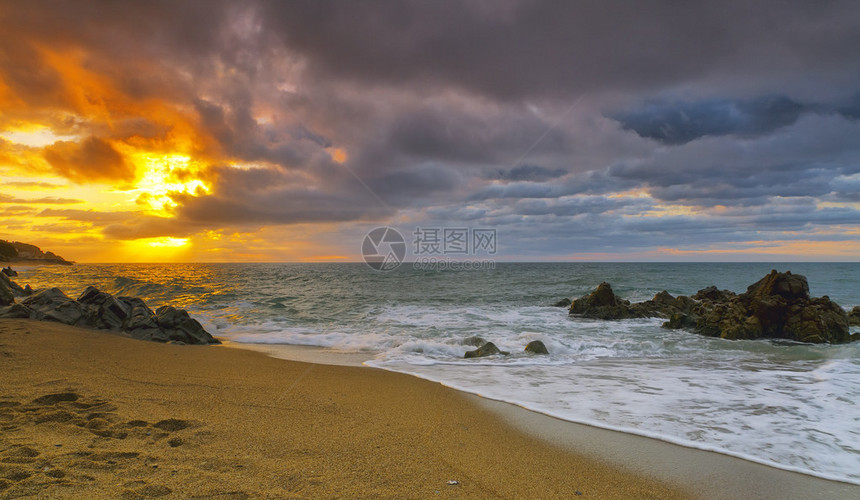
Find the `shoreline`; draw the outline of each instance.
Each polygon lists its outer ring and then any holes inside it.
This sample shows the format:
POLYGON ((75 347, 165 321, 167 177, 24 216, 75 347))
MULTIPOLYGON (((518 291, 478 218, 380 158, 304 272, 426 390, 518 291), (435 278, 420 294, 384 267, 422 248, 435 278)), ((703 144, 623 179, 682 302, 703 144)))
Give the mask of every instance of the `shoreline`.
POLYGON ((31 495, 55 497, 145 497, 182 498, 197 496, 229 498, 268 497, 333 497, 570 498, 577 491, 590 498, 697 498, 701 494, 567 450, 523 433, 458 391, 411 376, 376 369, 323 365, 281 360, 243 349, 153 343, 54 323, 0 319, 0 354, 4 369, 0 411, 0 495, 31 495))
POLYGON ((840 499, 860 494, 860 484, 789 469, 719 451, 689 446, 656 437, 567 420, 510 402, 486 397, 429 378, 363 364, 373 358, 369 354, 333 351, 324 347, 279 344, 246 344, 227 341, 223 344, 228 348, 245 349, 264 353, 269 356, 292 361, 363 367, 405 375, 440 384, 464 395, 476 405, 487 409, 524 433, 573 452, 588 455, 598 460, 610 462, 616 466, 670 483, 677 484, 711 498, 739 499, 755 491, 758 498, 783 498, 808 497, 840 499), (759 491, 763 482, 769 486, 765 495, 759 491))

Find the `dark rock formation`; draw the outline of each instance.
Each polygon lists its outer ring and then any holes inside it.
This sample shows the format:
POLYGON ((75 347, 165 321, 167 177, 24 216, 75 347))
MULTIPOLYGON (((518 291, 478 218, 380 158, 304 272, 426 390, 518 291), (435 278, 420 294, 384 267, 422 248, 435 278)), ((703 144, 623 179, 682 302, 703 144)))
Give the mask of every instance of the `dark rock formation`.
POLYGON ((570 308, 570 314, 588 318, 612 320, 637 318, 656 317, 670 318, 674 314, 681 312, 688 312, 696 302, 688 297, 683 296, 675 298, 666 291, 659 292, 651 300, 633 304, 616 296, 608 283, 603 282, 590 294, 574 300, 570 308))
POLYGON ((714 302, 726 301, 736 296, 736 293, 726 290, 718 290, 716 286, 710 286, 700 290, 691 298, 700 301, 708 300, 714 302))
POLYGON ((173 341, 188 344, 216 344, 220 342, 212 337, 198 322, 190 317, 186 311, 167 306, 159 308, 157 312, 153 312, 141 299, 132 297, 115 297, 90 286, 79 296, 78 300, 73 300, 56 287, 40 291, 26 298, 19 303, 0 311, 0 317, 13 318, 27 318, 48 321, 53 321, 69 325, 120 332, 137 339, 161 342, 173 341))
POLYGON ((544 343, 540 340, 536 340, 528 343, 524 349, 526 352, 530 352, 536 354, 548 355, 549 353, 544 343))
MULTIPOLYGON (((20 287, 18 284, 11 280, 9 276, 4 273, 0 273, 0 288, 6 289, 14 296, 23 296, 27 295, 25 289, 20 287)), ((1 303, 4 300, 0 297, 0 305, 6 305, 1 303)), ((0 295, 5 295, 2 291, 0 295)), ((11 301, 6 303, 8 304, 12 302, 11 301)))
POLYGON ((44 253, 38 246, 20 242, 11 242, 0 239, 0 261, 7 262, 29 262, 41 264, 52 264, 71 265, 74 263, 66 260, 50 251, 44 253))
POLYGON ((471 336, 463 339, 463 344, 466 345, 477 347, 484 345, 488 341, 479 336, 471 336))
POLYGON ((848 321, 850 326, 860 326, 860 306, 855 306, 848 314, 848 321))
POLYGON ((52 321, 70 325, 77 325, 81 324, 84 317, 84 313, 82 305, 64 294, 59 288, 54 287, 49 289, 42 290, 21 301, 21 305, 26 307, 31 311, 29 318, 42 321, 52 321))
POLYGON ((570 314, 589 318, 608 319, 620 319, 650 317, 660 317, 669 319, 662 326, 673 329, 689 329, 700 334, 730 339, 785 338, 802 342, 821 343, 842 343, 860 339, 860 334, 849 335, 849 320, 860 325, 860 308, 855 308, 850 315, 827 297, 811 298, 806 277, 788 272, 780 273, 775 270, 749 287, 745 293, 738 294, 712 286, 701 290, 691 297, 682 296, 674 297, 666 291, 658 293, 651 300, 634 304, 615 296, 609 284, 604 282, 592 293, 574 301, 570 308, 570 314))
POLYGON ((572 301, 568 298, 564 298, 552 305, 555 307, 567 307, 571 306, 572 301))
POLYGON ((842 343, 852 341, 848 327, 848 316, 844 310, 826 296, 819 298, 810 298, 806 277, 789 272, 781 273, 774 270, 762 279, 750 286, 745 293, 737 295, 711 287, 702 290, 693 296, 701 299, 689 311, 676 313, 663 326, 669 328, 688 328, 701 334, 729 339, 785 338, 802 342, 821 343, 842 343))
POLYGON ((577 315, 588 318, 601 319, 624 319, 644 317, 644 313, 631 307, 630 302, 619 298, 614 293, 610 284, 606 282, 602 282, 591 294, 579 298, 573 301, 568 312, 573 315, 577 315))
POLYGON ((1 270, 0 271, 4 274, 9 277, 17 277, 18 275, 19 274, 10 267, 6 267, 1 270))
POLYGON ((186 311, 181 309, 177 309, 171 306, 162 306, 157 309, 155 315, 156 322, 162 331, 166 333, 170 341, 181 342, 188 344, 197 344, 218 343, 202 326, 199 322, 190 317, 186 311))
POLYGON ((14 303, 14 296, 12 291, 8 284, 8 277, 3 274, 0 274, 4 279, 0 278, 0 306, 5 306, 14 303))
POLYGON ((471 358, 482 357, 499 354, 504 355, 508 355, 510 352, 500 351, 496 345, 491 342, 487 342, 476 350, 468 351, 465 353, 464 358, 471 358))

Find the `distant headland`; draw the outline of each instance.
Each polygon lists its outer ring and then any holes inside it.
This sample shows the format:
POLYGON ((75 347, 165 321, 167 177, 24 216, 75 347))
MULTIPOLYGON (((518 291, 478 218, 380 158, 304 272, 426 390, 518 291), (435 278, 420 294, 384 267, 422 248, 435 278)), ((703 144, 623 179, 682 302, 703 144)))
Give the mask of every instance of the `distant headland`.
POLYGON ((46 264, 69 265, 75 264, 74 261, 69 261, 58 255, 50 251, 44 252, 37 246, 20 242, 12 242, 4 240, 0 240, 0 262, 9 263, 16 263, 20 265, 46 264))

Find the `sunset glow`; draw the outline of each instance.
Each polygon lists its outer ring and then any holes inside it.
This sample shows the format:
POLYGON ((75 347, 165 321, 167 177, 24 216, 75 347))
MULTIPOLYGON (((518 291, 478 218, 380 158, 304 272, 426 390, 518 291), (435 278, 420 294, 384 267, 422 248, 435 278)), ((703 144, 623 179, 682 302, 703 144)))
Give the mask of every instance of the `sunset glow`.
MULTIPOLYGON (((402 35, 415 53, 389 53, 383 67, 375 55, 392 50, 363 35, 395 19, 383 8, 372 18, 351 6, 325 23, 296 6, 254 1, 241 6, 216 3, 179 12, 157 4, 89 10, 92 19, 76 18, 74 4, 46 7, 18 1, 0 9, 0 238, 32 242, 79 261, 166 259, 173 261, 360 261, 360 240, 373 227, 398 224, 405 233, 419 227, 495 227, 506 251, 500 260, 546 260, 638 258, 695 260, 746 256, 752 259, 859 260, 857 222, 860 218, 860 101, 857 56, 832 52, 843 31, 830 29, 822 42, 770 26, 741 27, 722 19, 743 39, 770 38, 753 64, 730 46, 723 51, 728 62, 701 67, 706 59, 668 52, 662 41, 635 32, 635 55, 626 44, 611 42, 584 53, 569 39, 581 17, 567 11, 573 25, 562 30, 540 28, 546 41, 522 37, 521 52, 501 51, 502 41, 534 31, 525 14, 503 21, 478 9, 463 14, 463 62, 434 55, 445 30, 422 29, 402 35), (790 46, 810 47, 803 64, 782 53, 790 46), (190 29, 203 10, 210 23, 190 29)), ((679 32, 671 17, 649 12, 641 22, 688 42, 691 52, 712 52, 715 41, 679 32)), ((818 26, 839 26, 849 17, 822 8, 818 26)), ((689 22, 719 22, 692 8, 689 22)), ((607 34, 621 29, 616 22, 600 24, 607 34)))

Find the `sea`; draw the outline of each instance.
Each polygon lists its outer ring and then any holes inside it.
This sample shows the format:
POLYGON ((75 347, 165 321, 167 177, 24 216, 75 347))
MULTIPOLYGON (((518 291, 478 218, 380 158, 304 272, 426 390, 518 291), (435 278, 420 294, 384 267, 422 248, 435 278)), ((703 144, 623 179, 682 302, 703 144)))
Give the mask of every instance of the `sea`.
POLYGON ((661 319, 605 321, 569 317, 566 308, 552 307, 559 299, 581 297, 606 280, 618 295, 634 302, 646 300, 662 290, 688 296, 709 285, 740 292, 773 269, 806 275, 813 296, 827 295, 847 310, 860 304, 860 263, 501 263, 473 268, 428 268, 405 263, 392 271, 377 271, 362 263, 235 264, 85 264, 23 268, 16 282, 38 288, 58 286, 75 299, 88 284, 116 295, 140 296, 153 308, 168 304, 187 309, 212 334, 239 344, 280 344, 314 346, 335 353, 362 353, 371 367, 413 375, 487 398, 509 402, 553 417, 731 455, 779 468, 860 485, 860 342, 842 345, 815 345, 777 340, 729 341, 661 327, 661 319), (464 360, 466 338, 476 336, 491 341, 511 355, 464 360), (551 354, 547 356, 523 352, 531 340, 543 340, 551 354))

